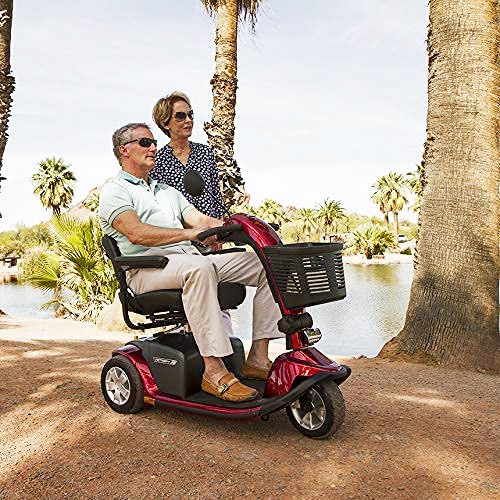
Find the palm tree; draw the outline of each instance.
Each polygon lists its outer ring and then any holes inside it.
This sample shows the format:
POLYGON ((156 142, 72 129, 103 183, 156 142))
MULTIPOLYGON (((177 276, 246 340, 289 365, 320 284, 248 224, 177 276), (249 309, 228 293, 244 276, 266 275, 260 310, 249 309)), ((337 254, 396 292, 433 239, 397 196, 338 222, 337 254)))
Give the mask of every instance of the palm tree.
POLYGON ((208 142, 214 151, 216 157, 221 183, 221 189, 226 206, 241 205, 246 195, 242 176, 239 168, 234 158, 234 145, 236 93, 237 87, 237 37, 238 19, 249 20, 253 30, 262 0, 201 0, 208 13, 217 17, 216 37, 215 72, 211 81, 213 96, 212 119, 203 126, 208 138, 208 142))
POLYGON ((386 199, 386 195, 383 189, 383 185, 381 182, 382 177, 380 177, 372 187, 376 188, 374 192, 371 197, 371 200, 378 205, 381 212, 383 213, 385 224, 389 227, 389 215, 390 211, 387 206, 388 200, 386 199))
POLYGON ((55 242, 55 250, 41 253, 30 264, 23 278, 34 287, 47 291, 51 291, 55 294, 46 306, 56 303, 63 307, 70 315, 80 320, 95 320, 103 305, 112 303, 117 289, 117 284, 110 261, 104 257, 103 250, 101 243, 102 231, 96 218, 91 218, 84 222, 78 221, 65 214, 60 217, 54 217, 51 222, 51 229, 55 242))
POLYGON ((8 137, 8 125, 12 100, 12 94, 14 90, 15 80, 11 73, 10 56, 11 34, 13 6, 13 0, 0 0, 0 185, 5 178, 1 176, 1 172, 3 164, 3 157, 8 137))
POLYGON ((328 197, 318 206, 317 217, 319 218, 319 222, 322 224, 325 236, 329 236, 333 233, 337 233, 340 222, 345 224, 347 217, 345 211, 340 202, 334 200, 330 201, 328 197))
POLYGON ((424 170, 422 161, 421 163, 416 165, 416 171, 408 172, 406 175, 405 182, 409 189, 415 196, 415 201, 411 207, 413 211, 417 212, 420 210, 421 206, 423 187, 423 174, 424 170))
POLYGON ((376 224, 369 224, 360 227, 353 232, 353 247, 356 252, 364 254, 367 259, 371 259, 374 255, 380 255, 384 253, 386 249, 394 247, 396 240, 394 235, 391 231, 376 224))
POLYGON ((498 26, 500 4, 495 0, 429 0, 430 19, 427 43, 429 59, 427 131, 424 153, 425 186, 419 219, 421 224, 418 244, 418 264, 415 270, 405 324, 401 333, 385 347, 382 354, 398 359, 402 357, 464 367, 498 370, 500 339, 498 332, 498 272, 500 265, 498 242, 498 167, 500 163, 500 152, 498 144, 500 88, 500 74, 498 68, 500 41, 498 26))
MULTIPOLYGON (((383 211, 392 212, 394 220, 394 230, 396 235, 399 234, 399 219, 398 214, 408 202, 408 189, 404 179, 403 175, 395 172, 391 172, 385 176, 380 177, 373 186, 376 190, 372 196, 372 200, 379 204, 385 217, 387 213, 383 211)), ((385 221, 389 221, 387 217, 385 221)))
POLYGON ((306 241, 310 241, 312 232, 317 228, 317 215, 315 211, 311 209, 307 208, 300 208, 298 216, 298 222, 300 223, 302 232, 303 232, 306 238, 306 241))
POLYGON ((66 165, 62 158, 58 159, 54 158, 48 158, 39 162, 39 171, 33 175, 32 179, 35 184, 34 194, 39 196, 42 205, 46 208, 51 208, 54 214, 58 216, 61 212, 61 208, 68 208, 72 200, 74 192, 73 187, 76 179, 72 171, 69 169, 70 165, 66 165))
POLYGON ((283 207, 280 203, 274 200, 270 199, 266 199, 258 208, 257 215, 264 220, 269 223, 274 223, 280 225, 289 220, 283 207))

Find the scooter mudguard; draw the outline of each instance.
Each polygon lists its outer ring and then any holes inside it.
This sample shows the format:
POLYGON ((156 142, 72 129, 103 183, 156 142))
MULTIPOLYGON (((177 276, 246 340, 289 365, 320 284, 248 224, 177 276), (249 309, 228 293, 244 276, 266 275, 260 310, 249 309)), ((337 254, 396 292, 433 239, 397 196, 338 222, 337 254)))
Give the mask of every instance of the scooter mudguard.
POLYGON ((298 383, 305 378, 311 377, 319 373, 327 373, 331 374, 331 378, 339 385, 349 377, 351 370, 345 365, 341 365, 330 359, 314 347, 309 347, 300 350, 287 352, 277 357, 272 366, 264 391, 264 397, 270 397, 281 396, 289 392, 298 383))
POLYGON ((142 355, 141 349, 134 345, 129 344, 113 351, 112 355, 121 355, 128 359, 137 369, 142 380, 144 395, 147 397, 153 398, 157 396, 159 392, 156 384, 148 366, 142 355))

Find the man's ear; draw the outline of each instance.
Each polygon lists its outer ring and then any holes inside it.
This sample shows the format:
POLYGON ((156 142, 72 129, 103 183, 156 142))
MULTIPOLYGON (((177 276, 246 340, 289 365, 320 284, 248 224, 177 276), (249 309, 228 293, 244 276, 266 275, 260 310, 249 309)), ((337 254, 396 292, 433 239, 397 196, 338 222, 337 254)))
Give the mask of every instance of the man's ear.
POLYGON ((121 157, 129 157, 129 153, 128 148, 124 145, 120 145, 119 148, 119 150, 121 157))

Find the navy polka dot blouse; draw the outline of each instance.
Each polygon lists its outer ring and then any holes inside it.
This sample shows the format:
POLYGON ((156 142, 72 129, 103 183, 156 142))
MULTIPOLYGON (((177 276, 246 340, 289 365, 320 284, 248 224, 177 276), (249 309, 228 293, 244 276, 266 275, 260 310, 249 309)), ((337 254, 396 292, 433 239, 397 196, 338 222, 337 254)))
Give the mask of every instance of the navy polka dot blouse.
POLYGON ((183 165, 173 153, 172 147, 166 145, 158 150, 155 161, 155 165, 149 175, 159 182, 167 184, 173 187, 182 193, 190 203, 191 203, 201 212, 209 216, 216 218, 222 218, 224 214, 223 203, 219 185, 218 171, 216 165, 215 155, 210 147, 199 143, 190 142, 190 152, 186 166, 183 165), (199 197, 194 197, 190 195, 184 190, 183 179, 184 174, 187 169, 193 169, 199 172, 203 178, 205 183, 205 188, 203 193, 199 197))

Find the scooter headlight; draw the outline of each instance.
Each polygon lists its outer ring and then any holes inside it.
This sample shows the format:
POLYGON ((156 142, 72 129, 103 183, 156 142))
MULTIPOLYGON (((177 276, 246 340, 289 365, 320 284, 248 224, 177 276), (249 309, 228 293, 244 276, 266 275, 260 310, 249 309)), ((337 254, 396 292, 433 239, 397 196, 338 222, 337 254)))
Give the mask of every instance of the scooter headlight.
POLYGON ((303 330, 303 334, 308 345, 312 345, 318 342, 322 337, 321 331, 317 328, 307 328, 303 330))

